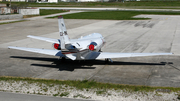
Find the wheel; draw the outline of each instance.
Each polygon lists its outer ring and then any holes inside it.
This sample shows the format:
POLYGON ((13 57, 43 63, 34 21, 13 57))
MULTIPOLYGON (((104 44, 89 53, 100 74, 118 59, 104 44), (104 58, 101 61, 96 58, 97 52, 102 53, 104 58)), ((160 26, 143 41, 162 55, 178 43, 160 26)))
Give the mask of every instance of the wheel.
POLYGON ((107 57, 105 60, 106 65, 107 64, 109 63, 109 59, 107 57))
POLYGON ((65 57, 61 57, 61 62, 65 62, 66 58, 65 57))

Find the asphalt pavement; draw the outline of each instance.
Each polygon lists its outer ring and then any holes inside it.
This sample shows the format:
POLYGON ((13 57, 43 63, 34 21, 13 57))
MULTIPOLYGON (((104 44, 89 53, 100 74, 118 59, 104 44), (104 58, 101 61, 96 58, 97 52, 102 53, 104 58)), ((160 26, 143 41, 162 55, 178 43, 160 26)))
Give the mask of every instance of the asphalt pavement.
POLYGON ((46 37, 53 38, 59 38, 58 27, 58 23, 57 19, 38 19, 22 22, 0 25, 0 70, 0 76, 32 77, 35 78, 56 79, 61 80, 94 80, 100 82, 105 82, 123 84, 153 86, 180 87, 180 56, 179 58, 180 52, 180 39, 180 16, 162 15, 139 15, 138 17, 146 17, 153 18, 150 20, 86 20, 65 19, 65 23, 67 28, 68 34, 71 39, 76 38, 93 33, 101 33, 105 38, 107 42, 105 46, 102 49, 102 51, 107 52, 138 53, 167 53, 171 52, 175 55, 167 56, 137 57, 129 58, 111 59, 115 62, 107 64, 103 60, 87 61, 75 61, 67 60, 63 63, 57 57, 21 51, 8 49, 7 46, 17 46, 22 47, 41 48, 52 49, 52 43, 50 43, 38 40, 32 39, 25 37, 28 35, 33 35, 46 37))
POLYGON ((26 94, 13 93, 9 92, 0 92, 0 101, 93 101, 95 100, 90 100, 76 99, 65 98, 55 97, 40 95, 26 94))

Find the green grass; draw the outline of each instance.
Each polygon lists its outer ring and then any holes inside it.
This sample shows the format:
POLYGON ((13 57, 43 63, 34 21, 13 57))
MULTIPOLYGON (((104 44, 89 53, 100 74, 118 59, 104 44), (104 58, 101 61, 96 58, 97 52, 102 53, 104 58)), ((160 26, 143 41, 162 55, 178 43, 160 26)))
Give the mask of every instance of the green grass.
MULTIPOLYGON (((126 7, 135 8, 152 8, 150 9, 155 8, 180 8, 179 5, 180 5, 180 1, 178 0, 173 0, 175 1, 169 0, 170 1, 166 0, 143 0, 142 2, 142 0, 138 2, 123 2, 125 3, 119 2, 77 2, 79 3, 73 2, 67 2, 51 3, 33 3, 17 2, 12 2, 12 5, 16 5, 20 6, 27 5, 31 7, 117 7, 128 8, 126 7)), ((9 3, 7 2, 0 2, 3 3, 9 3)))
MULTIPOLYGON (((134 18, 132 17, 138 15, 143 14, 153 14, 168 15, 180 15, 180 12, 154 12, 150 11, 152 12, 148 11, 98 11, 96 12, 85 12, 70 14, 64 15, 62 16, 66 19, 91 19, 106 20, 133 20, 148 19, 146 18, 134 18)), ((57 16, 53 17, 47 17, 50 18, 57 18, 57 16)))
POLYGON ((8 22, 0 23, 0 25, 7 24, 15 23, 20 22, 29 21, 27 20, 19 20, 21 21, 16 21, 8 22))
POLYGON ((69 94, 69 92, 64 92, 60 94, 61 97, 66 96, 70 95, 69 94))
POLYGON ((40 14, 41 16, 46 15, 54 14, 59 13, 67 12, 69 11, 57 10, 52 10, 40 9, 40 14))
MULTIPOLYGON (((0 82, 1 80, 6 81, 17 81, 15 82, 22 81, 27 81, 29 83, 36 83, 40 84, 43 83, 47 85, 53 85, 51 84, 58 85, 66 85, 72 87, 76 87, 76 88, 81 90, 86 89, 93 89, 93 88, 97 89, 101 89, 101 90, 96 92, 96 93, 101 94, 105 92, 107 88, 108 89, 123 90, 124 90, 132 92, 133 90, 134 92, 141 91, 147 91, 145 92, 152 91, 156 91, 158 89, 167 89, 173 92, 179 92, 180 90, 180 88, 168 87, 156 87, 142 86, 126 85, 117 84, 105 83, 101 83, 94 81, 82 80, 84 81, 76 80, 78 81, 68 80, 64 81, 56 80, 50 80, 40 79, 26 78, 10 77, 0 77, 0 82)), ((65 92, 60 95, 62 96, 66 96, 70 93, 67 92, 65 92)))

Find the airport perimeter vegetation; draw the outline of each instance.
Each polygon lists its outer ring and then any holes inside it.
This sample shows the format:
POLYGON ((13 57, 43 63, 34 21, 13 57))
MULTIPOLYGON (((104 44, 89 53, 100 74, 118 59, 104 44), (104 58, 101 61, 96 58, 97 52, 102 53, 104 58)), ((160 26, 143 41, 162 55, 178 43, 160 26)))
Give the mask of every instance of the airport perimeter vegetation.
POLYGON ((29 84, 34 83, 38 83, 36 84, 42 85, 44 84, 48 86, 59 85, 63 85, 71 87, 74 87, 79 90, 84 90, 96 89, 101 91, 98 93, 102 93, 106 91, 107 90, 113 90, 111 89, 118 90, 122 90, 127 91, 131 93, 132 92, 160 92, 158 91, 165 93, 177 92, 178 94, 179 100, 180 98, 180 88, 178 87, 156 87, 144 86, 138 85, 140 86, 135 85, 131 85, 117 84, 107 83, 103 83, 97 82, 93 80, 60 80, 44 79, 31 78, 21 77, 15 77, 1 76, 0 79, 0 81, 5 81, 10 83, 15 81, 16 82, 24 81, 28 83, 29 84))
MULTIPOLYGON (((22 2, 12 2, 12 5, 20 6, 27 5, 30 7, 112 7, 129 8, 139 8, 146 9, 144 8, 153 9, 180 9, 179 4, 180 6, 180 1, 178 0, 143 0, 136 2, 137 1, 132 1, 116 2, 66 2, 50 3, 38 3, 22 2)), ((7 4, 10 2, 3 2, 5 1, 1 2, 0 3, 4 3, 7 4)), ((124 0, 120 0, 122 1, 124 0)))
POLYGON ((8 22, 0 23, 0 25, 7 24, 20 22, 27 21, 29 20, 19 20, 21 21, 16 21, 8 22))
MULTIPOLYGON (((180 1, 176 0, 150 0, 152 1, 147 0, 142 0, 137 2, 135 1, 127 1, 123 3, 124 2, 68 2, 50 3, 38 3, 20 2, 12 2, 11 4, 17 7, 22 7, 26 6, 31 7, 90 7, 94 8, 99 7, 97 8, 104 7, 110 7, 125 8, 129 9, 129 11, 109 11, 87 12, 89 13, 85 12, 81 13, 64 15, 64 18, 67 19, 94 19, 113 20, 132 20, 145 19, 143 18, 132 18, 133 16, 141 14, 153 14, 172 15, 180 15, 180 12, 160 11, 132 11, 130 10, 136 9, 178 9, 179 11, 180 7, 180 1)), ((40 13, 41 16, 46 15, 64 12, 65 11, 59 10, 53 10, 49 9, 49 10, 42 9, 41 8, 40 13)), ((0 2, 0 3, 4 3, 7 4, 10 2, 0 2)))
MULTIPOLYGON (((175 12, 163 11, 159 12, 153 11, 91 11, 87 12, 83 12, 71 14, 63 15, 64 19, 91 19, 106 20, 145 20, 150 18, 134 18, 132 17, 138 15, 143 14, 150 14, 165 15, 180 15, 180 12, 175 12)), ((49 18, 56 18, 59 16, 55 16, 53 17, 46 17, 49 18)))
POLYGON ((53 14, 66 12, 68 11, 58 10, 54 9, 56 10, 52 10, 40 9, 40 16, 48 15, 53 14))

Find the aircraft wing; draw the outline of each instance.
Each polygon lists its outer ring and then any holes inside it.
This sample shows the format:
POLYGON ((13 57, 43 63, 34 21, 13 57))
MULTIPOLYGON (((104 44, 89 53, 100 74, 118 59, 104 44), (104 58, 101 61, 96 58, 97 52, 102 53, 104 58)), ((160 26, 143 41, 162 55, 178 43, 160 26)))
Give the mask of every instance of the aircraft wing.
POLYGON ((36 39, 45 41, 53 43, 60 43, 60 40, 59 39, 55 39, 42 37, 29 35, 27 37, 36 39))
POLYGON ((84 60, 99 59, 114 58, 121 58, 132 57, 136 57, 149 56, 153 56, 160 55, 158 56, 163 55, 172 55, 172 53, 118 53, 102 52, 86 51, 82 51, 84 52, 80 52, 78 55, 78 53, 66 54, 64 55, 66 56, 72 60, 77 60, 75 59, 80 60, 84 60))
POLYGON ((131 57, 135 57, 148 56, 164 55, 171 55, 174 53, 116 53, 104 52, 100 52, 100 53, 97 57, 96 59, 112 58, 118 58, 131 57))
POLYGON ((42 49, 32 48, 18 47, 9 46, 8 48, 13 49, 21 50, 31 52, 44 54, 49 55, 55 56, 66 57, 61 53, 62 52, 58 50, 54 50, 42 49))
MULTIPOLYGON (((102 52, 95 52, 91 51, 93 52, 89 52, 83 53, 83 54, 81 58, 86 60, 91 59, 98 59, 113 58, 118 58, 133 57, 149 56, 164 55, 171 55, 174 53, 118 53, 102 52)), ((44 54, 48 55, 57 56, 63 57, 67 57, 73 60, 77 59, 76 58, 76 55, 78 54, 68 54, 64 55, 60 52, 62 51, 57 50, 41 49, 33 48, 17 47, 10 46, 7 48, 21 50, 31 52, 44 54)))

